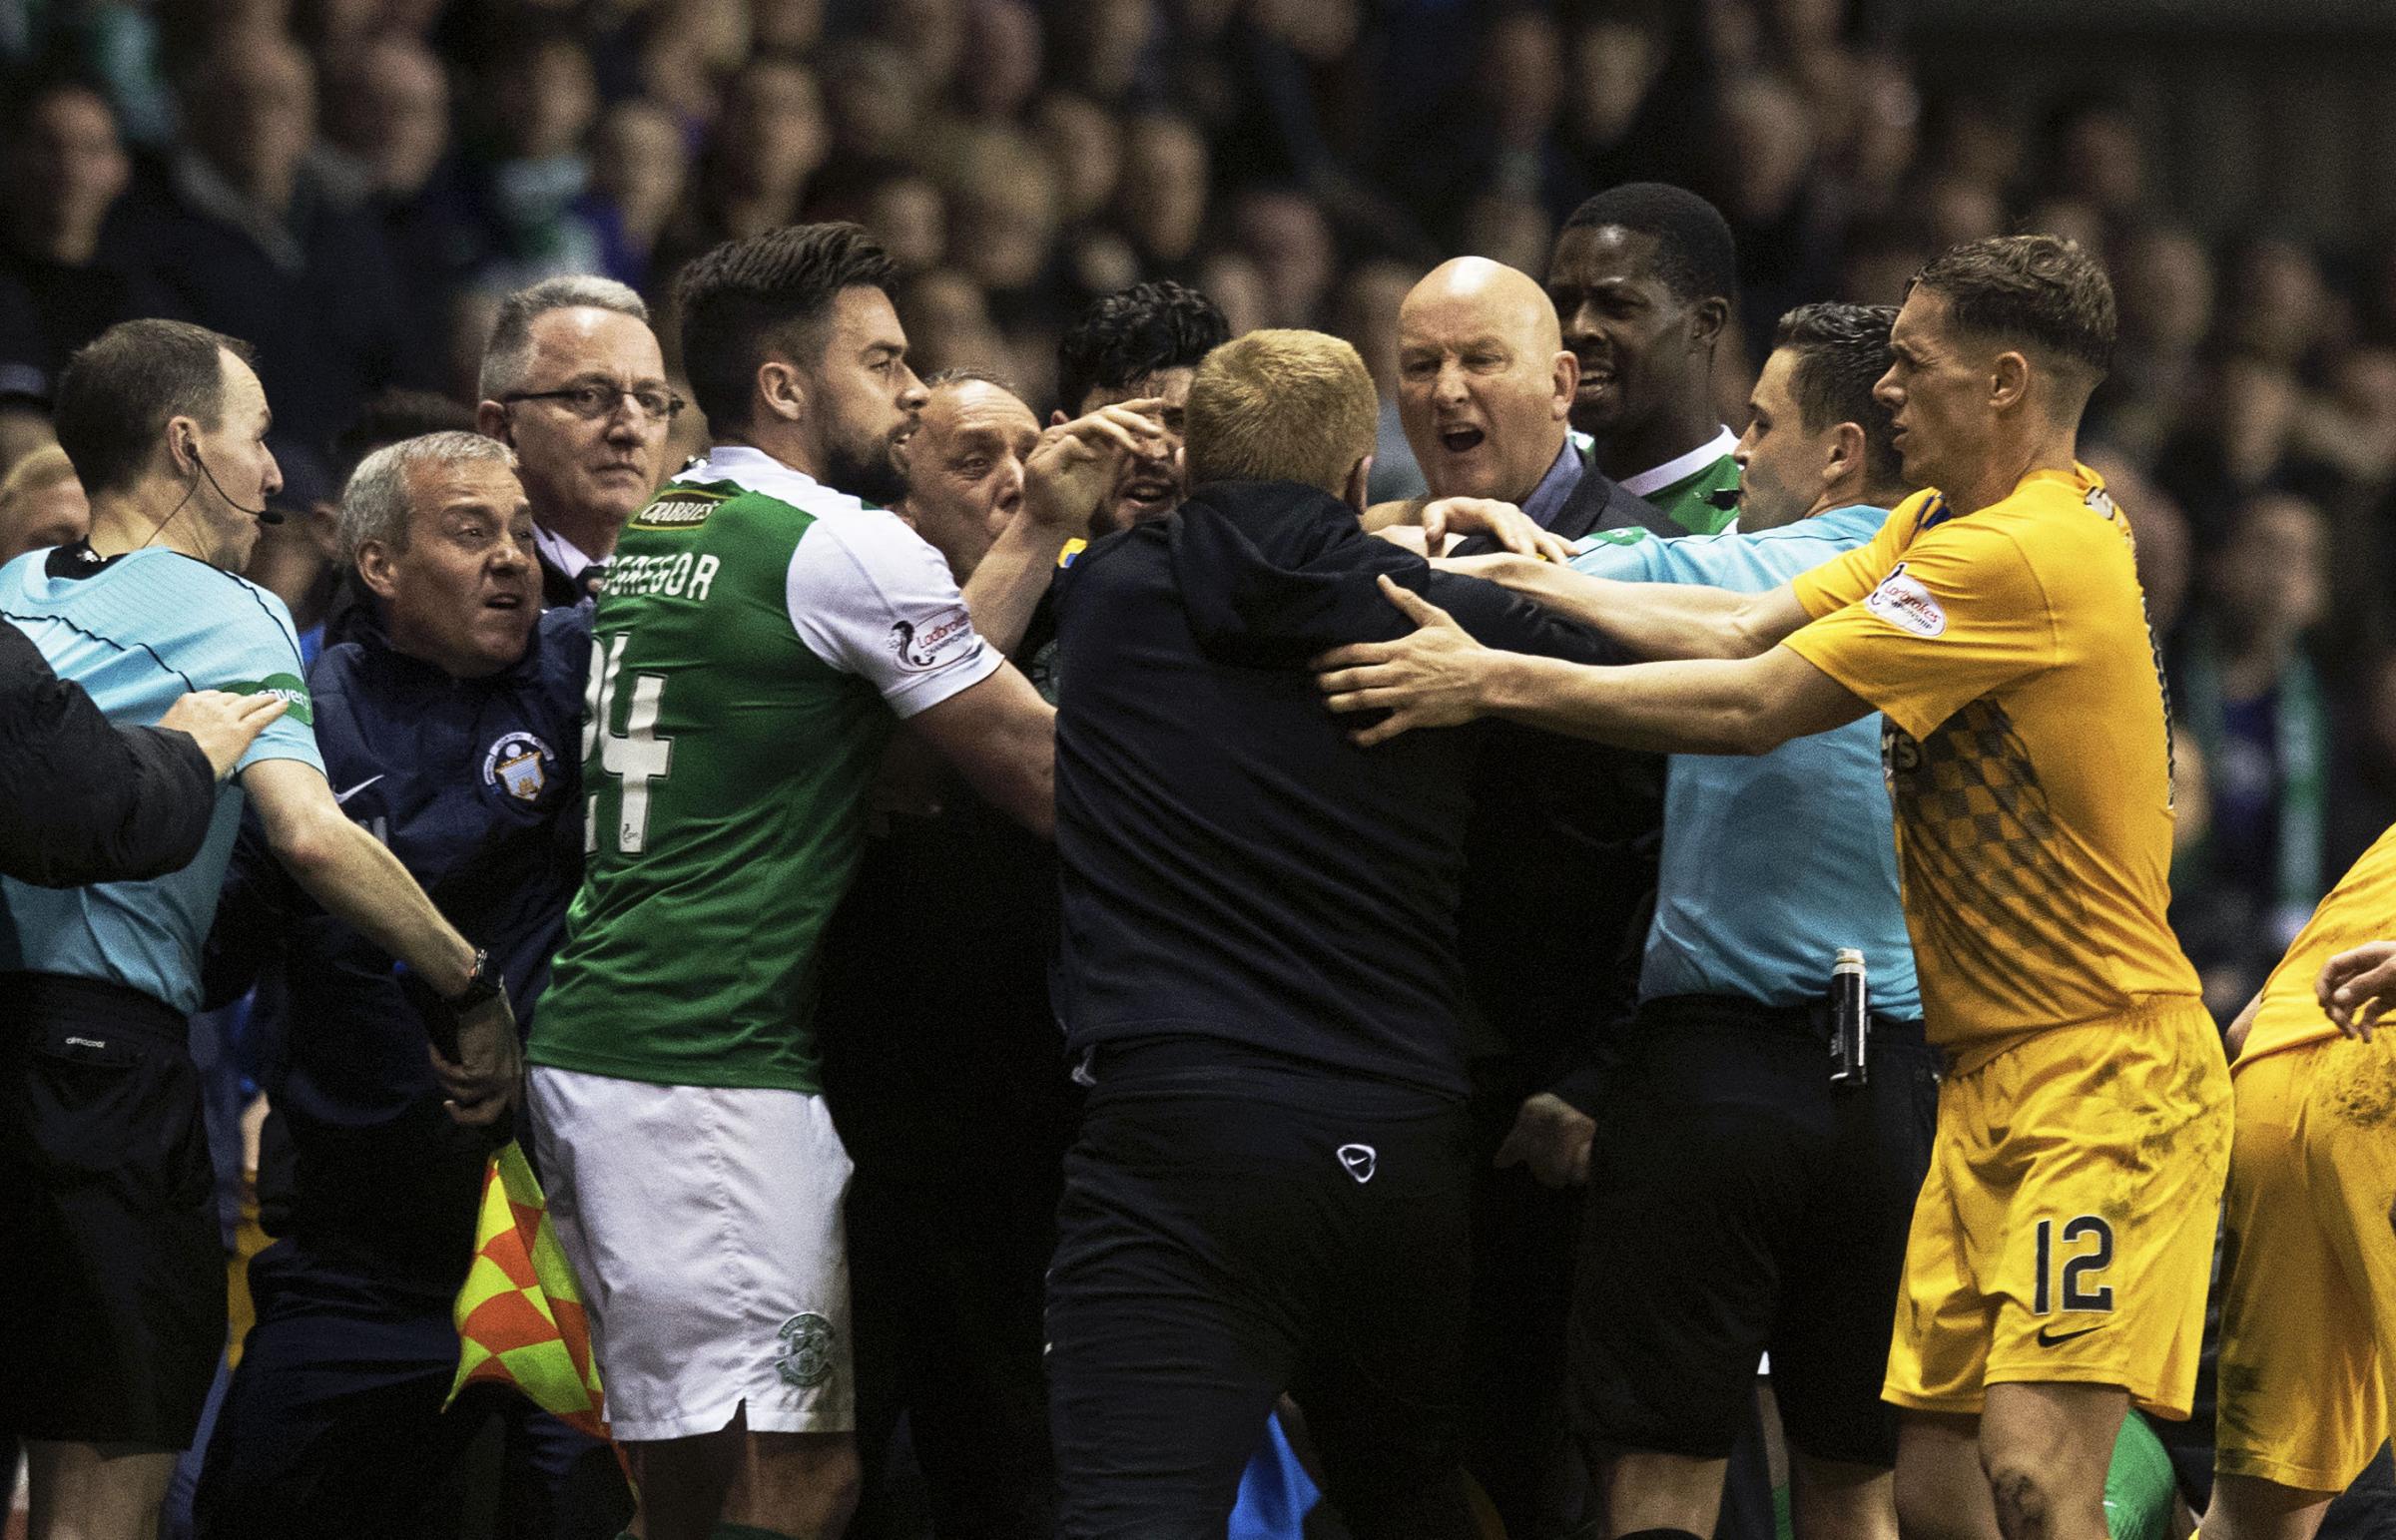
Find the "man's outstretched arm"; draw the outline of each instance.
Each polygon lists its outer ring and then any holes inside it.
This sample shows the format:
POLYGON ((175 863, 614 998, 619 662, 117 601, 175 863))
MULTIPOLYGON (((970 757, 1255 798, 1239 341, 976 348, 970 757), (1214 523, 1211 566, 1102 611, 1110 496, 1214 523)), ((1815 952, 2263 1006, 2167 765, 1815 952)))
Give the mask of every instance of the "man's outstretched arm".
POLYGON ((1798 654, 1780 646, 1753 658, 1689 660, 1606 668, 1495 651, 1478 644, 1444 611, 1383 578, 1382 590, 1420 629, 1401 640, 1343 647, 1316 660, 1320 684, 1334 712, 1388 712, 1386 719, 1354 734, 1359 745, 1375 745, 1418 727, 1452 726, 1490 716, 1625 748, 1666 753, 1763 754, 1794 738, 1836 729, 1867 715, 1871 707, 1798 654))
POLYGON ((1494 581, 1546 608, 1602 633, 1636 658, 1653 660, 1753 658, 1766 652, 1810 620, 1789 584, 1761 593, 1746 593, 1692 584, 1634 583, 1596 577, 1560 565, 1506 553, 1439 562, 1442 568, 1494 581))

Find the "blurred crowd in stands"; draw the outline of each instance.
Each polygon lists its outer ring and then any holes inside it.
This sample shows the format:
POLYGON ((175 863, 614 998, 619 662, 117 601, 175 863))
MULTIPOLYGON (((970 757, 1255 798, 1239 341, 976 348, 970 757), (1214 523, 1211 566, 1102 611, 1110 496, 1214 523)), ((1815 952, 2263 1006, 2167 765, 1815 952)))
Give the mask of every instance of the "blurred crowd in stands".
MULTIPOLYGON (((2101 94, 2043 104, 1922 90, 1900 32, 1843 0, 1698 0, 1537 5, 1476 0, 84 0, 8 9, 0 52, 16 81, 0 164, 0 537, 7 553, 54 540, 76 504, 71 475, 44 445, 43 399, 70 350, 125 316, 171 314, 256 340, 293 507, 330 500, 334 439, 385 391, 405 387, 475 400, 473 375, 498 296, 547 274, 596 271, 628 281, 658 304, 672 367, 671 285, 680 264, 717 242, 801 220, 855 218, 875 231, 906 273, 899 301, 919 369, 994 368, 1049 405, 1058 331, 1087 300, 1146 276, 1196 283, 1244 329, 1321 325, 1358 343, 1386 394, 1377 497, 1419 487, 1394 412, 1395 316, 1407 286, 1444 257, 1479 253, 1541 274, 1556 222, 1590 192, 1637 177, 1692 186, 1724 211, 1739 241, 1741 340, 1716 371, 1724 419, 1736 427, 1773 317, 1811 298, 1894 301, 1918 265, 1953 243, 2011 229, 2066 233, 2104 257, 2120 296, 2121 362, 2096 402, 2093 440, 2138 531, 2150 608, 2174 678, 2183 840, 2174 917, 2222 1012, 2242 1002, 2326 885, 2396 814, 2396 631, 2386 597, 2396 548, 2396 242, 2324 253, 2264 224, 2208 241, 2161 208, 2135 125, 2101 94)), ((288 538, 262 546, 262 562, 293 559, 288 538)), ((704 442, 689 412, 678 453, 704 442)))

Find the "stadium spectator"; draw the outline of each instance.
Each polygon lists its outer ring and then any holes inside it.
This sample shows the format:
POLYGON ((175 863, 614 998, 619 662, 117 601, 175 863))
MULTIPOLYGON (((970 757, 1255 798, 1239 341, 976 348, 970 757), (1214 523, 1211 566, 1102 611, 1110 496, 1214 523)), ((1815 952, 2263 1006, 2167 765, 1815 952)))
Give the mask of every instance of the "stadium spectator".
POLYGON ((510 294, 501 306, 480 366, 477 425, 517 453, 517 470, 534 510, 544 605, 576 604, 589 595, 612 559, 621 528, 650 498, 665 475, 666 438, 686 403, 668 382, 646 304, 625 284, 592 275, 548 279, 510 294))
POLYGON ((47 400, 70 353, 117 321, 162 312, 164 294, 122 263, 102 254, 102 224, 130 181, 130 165, 109 103, 90 86, 58 81, 25 94, 0 155, 0 393, 47 400))
MULTIPOLYGON (((2187 229, 2170 226, 2149 226, 2138 229, 2123 244, 2120 257, 2112 269, 2120 304, 2121 342, 2117 369, 2092 406, 2105 441, 2148 463, 2162 446, 2164 432, 2199 379, 2201 350, 2212 327, 2214 315, 2214 278, 2207 251, 2187 229)), ((1994 226, 1973 235, 1993 234, 1994 226)))
POLYGON ((1333 331, 1355 346, 1372 374, 1381 408, 1369 495, 1376 506, 1422 496, 1426 484, 1406 435, 1398 400, 1398 316, 1407 293, 1422 276, 1422 270, 1393 260, 1363 263, 1348 274, 1335 297, 1333 331))
POLYGON ((1059 175, 1059 219, 1070 228, 1101 217, 1116 193, 1124 166, 1123 134, 1111 115, 1087 99, 1061 90, 1042 97, 1031 110, 1032 123, 1059 175))
POLYGON ((1180 501, 1186 486, 1180 443, 1183 407, 1194 371, 1209 351, 1230 338, 1231 329, 1221 310, 1201 291, 1168 280, 1138 285, 1092 302, 1058 343, 1056 424, 1119 402, 1151 398, 1159 400, 1166 438, 1155 457, 1129 457, 1091 524, 1093 537, 1168 515, 1180 501))
POLYGON ((1196 287, 1217 301, 1233 336, 1267 326, 1270 315, 1270 301, 1259 266, 1246 255, 1234 249, 1221 249, 1209 253, 1198 261, 1196 287))
POLYGON ((2263 493, 2234 515, 2225 540, 2207 558, 2207 594, 2173 661, 2173 709, 2204 761, 2209 801, 2208 837, 2180 863, 2182 901, 2174 904, 2173 921, 2206 981, 2206 997, 2219 1016, 2231 1016, 2260 989, 2264 976, 2304 923, 2315 895, 2326 889, 2328 798, 2333 738, 2325 684, 2306 647, 2326 613, 2329 581, 2328 524, 2317 506, 2288 493, 2263 493))
POLYGON ((398 34, 368 40, 352 53, 327 55, 323 95, 324 136, 314 161, 345 184, 341 193, 379 227, 394 275, 403 286, 404 316, 412 326, 446 317, 457 292, 487 256, 489 239, 472 223, 450 150, 450 101, 447 76, 438 59, 421 43, 398 34))
POLYGON ((685 261, 727 240, 751 237, 795 222, 812 178, 823 169, 832 146, 816 72, 794 59, 768 56, 750 60, 725 88, 723 106, 694 171, 684 209, 661 235, 651 280, 656 290, 685 261))
MULTIPOLYGON (((1050 847, 950 777, 927 776, 933 796, 925 816, 896 816, 869 842, 851 890, 827 935, 820 1023, 825 1095, 856 1168, 847 1207, 864 1487, 853 1537, 901 1535, 906 1509, 892 1490, 886 1451, 900 1411, 929 1494, 932 1534, 1046 1540, 1053 1532, 1054 1471, 1045 1416, 1043 1282, 1054 1243, 1054 1212, 1075 1103, 1049 1000, 1047 971, 1056 936, 1056 867, 1050 847), (926 894, 939 893, 940 923, 920 924, 926 894), (903 964, 894 966, 891 939, 906 935, 903 964)), ((1041 435, 1032 410, 998 380, 965 374, 932 377, 918 430, 907 440, 908 492, 899 510, 965 585, 1023 503, 1024 467, 1041 435)))
POLYGON ((391 384, 434 384, 431 337, 402 310, 404 293, 379 231, 359 210, 342 204, 307 159, 314 130, 315 73, 306 56, 287 40, 226 38, 196 62, 181 92, 191 136, 163 177, 138 182, 109 238, 115 257, 163 284, 176 308, 219 331, 258 339, 261 376, 275 402, 274 446, 279 460, 310 486, 326 482, 323 448, 374 391, 391 384))
POLYGON ((1950 251, 1921 273, 1892 332, 1892 366, 1876 391, 1892 408, 1905 478, 1938 489, 1910 498, 1873 542, 1760 597, 1521 576, 1642 655, 1717 660, 1701 670, 1667 662, 1611 671, 1498 658, 1408 593, 1390 597, 1425 627, 1403 643, 1332 653, 1322 683, 1336 710, 1390 713, 1356 735, 1366 745, 1487 714, 1674 752, 1757 753, 1885 708, 1908 914, 1931 1033, 1949 1053, 1932 1168, 1912 1233, 1884 1396, 1905 1410, 1896 1492, 1906 1530, 1936 1536, 2101 1531, 2106 1458, 2129 1404, 2181 1418, 2189 1406, 2226 1143, 2227 1077, 2217 1033, 2163 915, 2170 844, 2168 725, 2124 525, 2100 485, 2073 459, 2080 416, 2110 355, 2114 311, 2104 274, 2070 243, 2039 236, 1995 239, 1950 251), (1958 775, 2038 792, 2010 815, 1977 816, 1946 792, 1958 775), (2106 764, 2091 762, 2087 721, 2148 721, 2146 736, 2110 738, 2106 764), (2028 1257, 2035 1288, 2022 1300, 2017 1261, 1998 1274, 1987 1259, 2028 1257), (2007 937, 2008 966, 1987 966, 1989 935, 2007 937), (2092 1174, 2129 1166, 2141 1175, 2124 1189, 2092 1174), (2052 915, 2106 916, 2101 936, 2052 915))
POLYGON ((1556 240, 1545 285, 1560 317, 1563 341, 1580 363, 1571 423, 1591 439, 1590 462, 1667 516, 1658 533, 1713 533, 1733 519, 1738 472, 1730 453, 1738 436, 1720 422, 1713 387, 1714 356, 1734 309, 1736 282, 1731 233, 1716 210, 1691 193, 1661 184, 1629 184, 1598 195, 1575 210, 1556 240))
POLYGON ((926 87, 903 52, 879 39, 856 36, 823 51, 820 68, 826 85, 823 106, 833 165, 851 169, 913 163, 911 140, 923 126, 926 87))
MULTIPOLYGON (((1572 1332, 1575 1404, 1611 1534, 1713 1532, 1729 1457, 1751 1414, 1756 1361, 1768 1350, 1773 1397, 1792 1452, 1791 1513, 1799 1539, 1896 1537, 1896 1411, 1879 1400, 1912 1207, 1929 1160, 1938 1064, 1924 1043, 1920 995, 1904 919, 1876 723, 1864 719, 1751 760, 1677 755, 1670 762, 1659 890, 1640 971, 1635 1046, 1586 1160, 1594 1173, 1572 1332), (1827 1055, 1832 952, 1851 944, 1867 962, 1871 1017, 1863 1087, 1833 1085, 1827 1055), (1810 874, 1761 893, 1742 874, 1765 866, 1810 874)), ((1887 363, 1890 308, 1816 305, 1783 316, 1740 442, 1739 533, 1662 541, 1635 530, 1576 559, 1575 571, 1627 582, 1687 582, 1754 593, 1869 542, 1906 494, 1887 412, 1871 392, 1887 363)))
MULTIPOLYGON (((421 1052, 428 1025, 382 948, 299 890, 251 825, 237 847, 211 945, 209 992, 223 1002, 271 975, 248 1031, 276 1045, 259 1201, 277 1242, 251 1261, 247 1282, 256 1316, 215 1426, 195 1505, 201 1540, 278 1534, 437 1533, 460 1500, 450 1475, 492 1413, 506 1420, 502 1497, 520 1535, 575 1540, 619 1530, 632 1505, 610 1452, 514 1395, 479 1392, 443 1413, 459 1352, 450 1308, 471 1263, 488 1141, 440 1116, 442 1093, 421 1052)), ((378 601, 374 622, 320 656, 306 674, 315 738, 347 818, 372 830, 437 904, 482 941, 523 1023, 531 1020, 581 872, 583 802, 576 760, 589 648, 588 610, 541 611, 531 515, 506 446, 468 430, 409 439, 366 456, 342 494, 342 553, 378 601)))
POLYGON ((988 360, 1006 357, 1007 344, 990 315, 983 289, 965 274, 948 268, 935 268, 915 276, 898 294, 898 308, 910 340, 910 351, 926 369, 935 372, 986 365, 988 360))
POLYGON ((1188 278, 1207 217, 1210 161, 1207 143, 1190 121, 1175 115, 1151 112, 1135 115, 1123 124, 1122 173, 1116 193, 1116 219, 1140 260, 1152 274, 1188 278))
POLYGON ((989 124, 1016 122, 1038 88, 1043 70, 1043 44, 1038 11, 1024 0, 978 0, 961 8, 963 29, 958 55, 972 62, 958 83, 967 113, 989 124))
POLYGON ((2295 451, 2294 432, 2303 404, 2299 383, 2286 367, 2251 354, 2235 353, 2216 359, 2157 456, 2156 480, 2186 513, 2200 545, 2209 549, 2224 540, 2237 508, 2261 491, 2300 484, 2307 478, 2295 451))
POLYGON ((606 110, 596 128, 592 161, 594 193, 607 205, 621 244, 622 259, 632 271, 625 280, 637 289, 651 284, 655 255, 684 197, 689 175, 680 133, 671 113, 653 102, 637 99, 617 103, 606 110))
POLYGON ((1058 223, 1057 174, 1050 160, 1024 135, 1009 128, 980 127, 964 134, 947 173, 947 262, 981 283, 996 310, 1010 326, 1041 322, 1063 323, 1064 316, 1055 312, 1062 299, 1061 285, 1046 280, 1058 223))
POLYGON ((312 738, 296 639, 281 602, 233 576, 257 537, 253 513, 280 489, 265 394, 239 342, 185 323, 140 319, 116 326, 73 358, 58 387, 59 435, 93 504, 89 541, 15 562, 7 611, 65 677, 88 680, 103 711, 141 722, 197 684, 290 704, 233 766, 240 783, 218 793, 201 855, 167 878, 56 892, 0 881, 0 956, 23 1029, 6 1039, 0 1232, 21 1239, 0 1288, 4 1319, 41 1325, 12 1338, 0 1382, 0 1422, 26 1437, 37 1510, 78 1516, 88 1535, 132 1540, 152 1525, 178 1450, 191 1441, 224 1342, 227 1285, 185 1016, 201 1002, 196 966, 245 802, 255 803, 273 853, 304 888, 407 964, 455 1016, 457 1060, 438 1071, 454 1118, 489 1123, 513 1100, 517 1067, 514 1025, 484 956, 448 924, 384 847, 340 813, 312 738), (107 1153, 102 1182, 38 1153, 73 1146, 107 1153))
POLYGON ((876 231, 901 274, 912 275, 938 265, 947 249, 948 212, 942 194, 927 178, 897 172, 871 185, 863 196, 859 222, 876 231))
POLYGON ((560 1239, 584 1284, 614 1433, 630 1454, 649 1540, 704 1540, 721 1521, 808 1540, 839 1535, 856 1500, 851 1314, 841 1207, 851 1165, 822 1103, 812 1012, 822 931, 856 869, 871 773, 898 719, 1010 817, 1043 832, 1050 822, 1052 714, 1001 652, 1019 639, 1073 523, 1086 522, 1123 449, 1160 431, 1121 407, 1056 436, 1028 479, 1024 507, 960 593, 933 551, 887 511, 905 491, 898 450, 924 401, 888 295, 892 266, 858 226, 817 224, 724 245, 685 271, 679 290, 686 361, 717 446, 664 490, 627 532, 593 622, 608 664, 585 733, 594 852, 530 1047, 534 1146, 560 1239), (709 1159, 689 1158, 696 1128, 709 1159))
POLYGON ((1477 738, 1438 734, 1393 758, 1358 757, 1313 696, 1305 661, 1334 640, 1391 632, 1368 578, 1393 572, 1463 608, 1485 635, 1590 658, 1584 634, 1545 623, 1485 585, 1452 579, 1359 527, 1377 411, 1369 376, 1351 346, 1316 333, 1266 330, 1216 348, 1197 369, 1187 398, 1192 495, 1175 514, 1094 545, 1061 580, 1057 810, 1064 910, 1057 1013, 1094 1089, 1071 1155, 1048 1293, 1050 1405, 1059 1471, 1061 1536, 1219 1530, 1275 1400, 1286 1389, 1303 1405, 1332 1499, 1359 1535, 1464 1535, 1469 1528, 1460 1481, 1462 1341, 1449 1324, 1466 1308, 1469 1277, 1466 1035, 1455 925, 1477 738))
POLYGON ((1241 195, 1231 210, 1232 245, 1255 264, 1265 287, 1267 325, 1302 328, 1316 322, 1336 273, 1337 250, 1321 207, 1303 194, 1291 189, 1258 188, 1241 195))
POLYGON ((1829 289, 1838 208, 1824 195, 1822 125, 1797 87, 1765 74, 1725 84, 1712 110, 1709 183, 1733 236, 1737 257, 1737 313, 1743 335, 1770 336, 1778 316, 1796 303, 1829 289))
POLYGON ((490 138, 467 175, 468 194, 488 247, 477 275, 483 288, 503 293, 551 276, 596 273, 623 280, 640 269, 625 254, 608 206, 591 192, 591 169, 583 148, 600 108, 595 68, 585 45, 574 35, 542 31, 497 50, 483 83, 490 138))

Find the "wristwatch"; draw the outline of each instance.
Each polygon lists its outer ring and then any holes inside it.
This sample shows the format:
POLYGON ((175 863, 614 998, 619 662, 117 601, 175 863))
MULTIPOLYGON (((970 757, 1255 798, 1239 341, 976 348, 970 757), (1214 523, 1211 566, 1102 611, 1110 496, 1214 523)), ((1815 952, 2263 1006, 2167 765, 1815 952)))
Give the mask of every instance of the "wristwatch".
POLYGON ((490 966, 487 951, 478 947, 474 952, 465 988, 456 995, 445 999, 443 1003, 453 1015, 463 1016, 488 1003, 503 992, 503 981, 490 966))

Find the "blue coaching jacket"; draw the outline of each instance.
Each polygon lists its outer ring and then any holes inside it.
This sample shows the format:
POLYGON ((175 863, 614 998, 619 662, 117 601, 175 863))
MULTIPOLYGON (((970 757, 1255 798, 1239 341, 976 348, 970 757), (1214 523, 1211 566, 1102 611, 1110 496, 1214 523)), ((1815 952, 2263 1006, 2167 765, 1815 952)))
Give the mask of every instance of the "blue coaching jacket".
MULTIPOLYGON (((446 1117, 426 1056, 426 1026, 395 980, 393 959, 301 892, 276 862, 254 817, 238 846, 210 949, 209 990, 212 1005, 258 983, 251 1054, 277 1113, 262 1157, 261 1202, 269 1230, 444 1294, 462 1280, 469 1256, 484 1142, 446 1117)), ((546 611, 517 665, 482 680, 457 680, 394 650, 369 620, 320 655, 308 673, 318 744, 341 808, 394 852, 444 915, 501 971, 520 1025, 528 1026, 582 871, 581 717, 590 649, 590 607, 546 611)))

